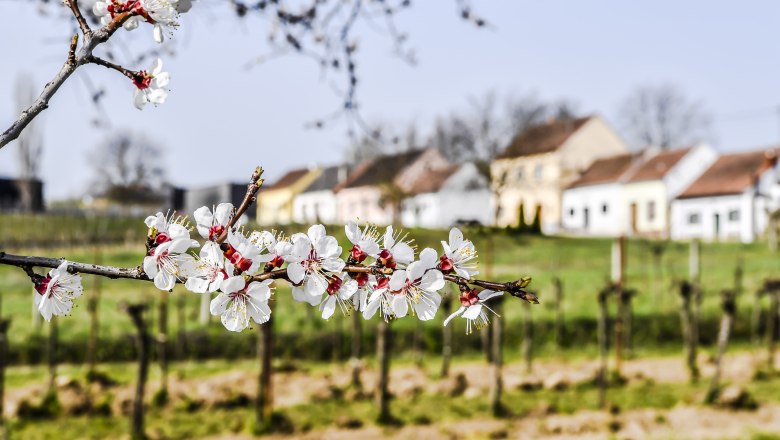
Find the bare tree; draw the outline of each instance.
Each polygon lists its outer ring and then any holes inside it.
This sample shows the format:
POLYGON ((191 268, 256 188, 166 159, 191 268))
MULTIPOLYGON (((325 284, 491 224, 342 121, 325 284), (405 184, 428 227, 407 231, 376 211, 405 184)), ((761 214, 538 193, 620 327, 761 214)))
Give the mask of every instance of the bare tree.
MULTIPOLYGON (((21 209, 25 212, 31 212, 40 201, 36 201, 35 186, 33 180, 38 178, 43 148, 42 139, 39 121, 34 121, 20 134, 17 140, 19 189, 21 198, 21 209)), ((17 77, 15 98, 18 112, 24 111, 36 98, 36 89, 32 79, 29 75, 21 75, 17 77)))
POLYGON ((701 140, 706 134, 710 118, 703 109, 701 102, 689 100, 676 86, 668 84, 640 86, 625 99, 620 108, 621 118, 625 129, 633 141, 641 147, 652 145, 666 149, 675 145, 701 140))
POLYGON ((163 150, 144 136, 128 131, 120 131, 109 135, 95 150, 90 157, 90 163, 94 167, 96 184, 100 194, 111 200, 134 203, 148 203, 160 200, 159 190, 164 180, 164 170, 160 165, 163 150))

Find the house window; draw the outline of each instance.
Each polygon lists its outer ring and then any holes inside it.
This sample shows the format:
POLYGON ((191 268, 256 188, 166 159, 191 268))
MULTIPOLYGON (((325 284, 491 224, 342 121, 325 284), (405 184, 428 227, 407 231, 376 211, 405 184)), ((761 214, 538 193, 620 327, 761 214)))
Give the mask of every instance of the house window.
POLYGON ((656 205, 654 201, 649 201, 647 207, 647 215, 648 221, 652 221, 655 219, 656 215, 656 205))
POLYGON ((572 208, 569 210, 569 214, 572 218, 575 214, 575 209, 573 208, 572 208))
POLYGON ((518 167, 517 172, 517 180, 522 181, 524 178, 524 168, 522 167, 518 167))
POLYGON ((601 208, 603 214, 604 212, 604 214, 608 213, 608 205, 605 203, 604 203, 601 208))
POLYGON ((700 214, 698 213, 690 213, 688 217, 688 223, 691 224, 700 224, 701 220, 700 214))
POLYGON ((541 181, 542 179, 543 171, 543 167, 540 163, 539 165, 536 165, 534 171, 534 177, 537 181, 541 181))
POLYGON ((736 222, 738 222, 740 219, 740 214, 739 210, 731 210, 730 212, 729 210, 728 217, 729 221, 736 222))

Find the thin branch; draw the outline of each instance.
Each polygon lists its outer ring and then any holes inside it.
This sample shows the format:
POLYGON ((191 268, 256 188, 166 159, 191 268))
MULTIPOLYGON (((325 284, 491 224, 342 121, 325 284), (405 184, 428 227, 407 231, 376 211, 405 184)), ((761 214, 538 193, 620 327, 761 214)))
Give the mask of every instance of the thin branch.
POLYGON ((219 244, 223 243, 227 238, 229 230, 234 227, 240 218, 253 203, 256 202, 256 195, 264 181, 261 177, 264 171, 261 167, 258 166, 253 173, 249 183, 247 187, 247 191, 242 202, 232 217, 227 227, 220 235, 216 241, 219 244))
POLYGON ((98 65, 115 70, 125 76, 132 80, 138 76, 138 72, 134 72, 119 65, 111 62, 99 57, 93 56, 89 56, 85 62, 98 65))
POLYGON ((36 100, 13 122, 11 126, 0 135, 0 149, 17 138, 24 129, 42 112, 48 108, 49 101, 76 69, 87 62, 95 48, 109 39, 124 22, 132 16, 137 14, 133 10, 116 15, 109 24, 93 32, 85 34, 83 46, 73 56, 69 56, 59 72, 45 85, 43 90, 36 100))
POLYGON ((71 39, 67 60, 67 64, 75 66, 76 62, 76 53, 79 36, 76 32, 71 39))
POLYGON ((86 36, 92 32, 85 18, 82 14, 79 8, 78 4, 78 0, 65 0, 65 4, 69 6, 81 29, 82 33, 86 36))

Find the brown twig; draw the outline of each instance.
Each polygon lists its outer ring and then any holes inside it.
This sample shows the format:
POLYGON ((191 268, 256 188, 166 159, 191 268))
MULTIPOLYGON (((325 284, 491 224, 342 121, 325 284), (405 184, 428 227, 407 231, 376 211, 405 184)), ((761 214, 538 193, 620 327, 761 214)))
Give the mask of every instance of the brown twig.
POLYGON ((223 243, 227 238, 228 232, 237 222, 240 218, 253 203, 256 202, 256 195, 264 181, 261 177, 264 171, 261 167, 258 166, 253 173, 248 184, 246 193, 242 202, 236 210, 229 223, 227 228, 222 232, 216 241, 219 244, 223 243))
POLYGON ((68 54, 67 63, 72 66, 76 64, 76 52, 79 36, 78 38, 78 34, 74 34, 71 40, 68 54))
POLYGON ((112 69, 133 80, 139 75, 139 73, 125 68, 117 64, 111 62, 99 57, 93 56, 88 56, 85 62, 98 65, 111 69, 112 69))
POLYGON ((65 4, 70 8, 73 14, 76 19, 82 32, 85 36, 92 33, 92 31, 87 22, 85 18, 81 12, 79 8, 77 0, 65 0, 65 4))

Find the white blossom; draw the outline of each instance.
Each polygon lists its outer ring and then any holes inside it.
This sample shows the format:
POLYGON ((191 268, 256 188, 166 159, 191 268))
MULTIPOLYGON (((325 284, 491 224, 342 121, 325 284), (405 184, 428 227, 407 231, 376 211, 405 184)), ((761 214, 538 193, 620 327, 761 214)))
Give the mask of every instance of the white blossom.
POLYGON ((362 231, 355 221, 349 221, 345 226, 345 230, 346 236, 353 245, 350 251, 350 255, 357 263, 361 263, 368 257, 377 258, 380 248, 378 242, 378 234, 375 228, 365 224, 362 231))
POLYGON ((214 292, 218 290, 223 280, 227 279, 229 274, 233 274, 233 268, 232 264, 228 263, 219 247, 215 242, 209 241, 204 244, 200 251, 199 258, 196 259, 192 273, 190 273, 185 283, 185 288, 196 293, 214 292))
POLYGON ((204 239, 215 241, 225 231, 232 217, 234 208, 232 203, 220 203, 213 211, 206 206, 198 208, 193 214, 198 232, 204 239))
POLYGON ((473 325, 478 330, 489 325, 489 316, 486 312, 490 312, 497 316, 499 315, 484 303, 491 298, 503 295, 503 292, 497 292, 490 290, 484 290, 478 294, 472 289, 461 294, 460 299, 461 303, 461 307, 444 320, 444 327, 454 318, 458 316, 467 319, 466 334, 471 334, 473 330, 473 325))
POLYGON ((468 279, 478 274, 476 267, 476 260, 477 254, 473 243, 469 240, 465 240, 461 231, 457 228, 452 228, 449 233, 449 242, 441 241, 445 254, 440 257, 439 268, 443 273, 449 273, 454 272, 459 276, 468 279))
POLYGON ((170 80, 170 73, 162 71, 162 61, 158 58, 152 65, 148 71, 141 71, 132 79, 135 86, 133 97, 133 102, 136 108, 142 110, 147 103, 158 104, 162 104, 166 101, 168 93, 166 88, 170 80))
POLYGON ((221 316, 221 321, 227 330, 237 332, 241 331, 248 327, 250 318, 260 325, 270 320, 271 312, 268 302, 271 296, 271 285, 274 280, 265 280, 261 282, 253 282, 247 283, 243 276, 234 276, 224 280, 220 288, 221 293, 210 302, 210 311, 212 315, 221 316))
POLYGON ((437 256, 435 250, 426 247, 420 254, 420 260, 412 263, 404 270, 396 270, 390 278, 389 289, 392 295, 392 307, 395 318, 401 318, 406 316, 410 305, 420 320, 428 320, 433 319, 441 301, 441 297, 438 291, 444 287, 445 283, 442 273, 436 267, 437 256))
POLYGON ((224 252, 225 256, 238 270, 252 274, 256 273, 260 269, 260 264, 269 261, 271 257, 268 254, 262 255, 260 247, 248 239, 239 231, 228 230, 227 247, 223 243, 223 248, 228 247, 224 252))
POLYGON ((263 260, 269 265, 274 268, 280 268, 285 262, 284 257, 292 251, 292 243, 283 238, 282 234, 274 235, 274 233, 267 231, 258 232, 254 230, 249 237, 249 241, 253 243, 266 253, 263 256, 263 260))
POLYGON ((326 292, 327 294, 320 304, 320 308, 323 319, 329 319, 334 313, 338 306, 346 316, 352 307, 348 302, 351 300, 358 290, 358 286, 356 281, 347 276, 347 273, 340 276, 331 276, 326 292))
POLYGON ((143 267, 145 273, 150 279, 154 279, 155 286, 159 289, 167 291, 173 289, 177 280, 182 281, 196 270, 195 260, 192 256, 185 253, 189 248, 198 246, 198 242, 190 238, 189 229, 182 223, 186 222, 182 217, 170 218, 159 212, 155 215, 147 217, 144 222, 149 228, 148 236, 150 245, 149 255, 144 258, 143 267))
POLYGON ((384 237, 383 248, 378 255, 378 260, 386 267, 394 269, 398 266, 404 267, 414 260, 414 251, 409 242, 405 241, 405 236, 395 236, 393 227, 388 225, 384 237))
POLYGON ((39 294, 35 296, 35 304, 41 314, 47 321, 51 320, 52 316, 64 316, 69 315, 72 309, 74 299, 80 296, 83 292, 82 280, 79 274, 71 274, 67 271, 68 261, 63 261, 57 268, 50 270, 48 274, 39 281, 35 283, 35 290, 39 294))
POLYGON ((334 237, 326 235, 324 225, 312 225, 306 234, 296 233, 292 238, 292 247, 289 254, 283 257, 288 263, 287 272, 289 279, 293 284, 292 291, 293 297, 296 301, 307 302, 313 305, 318 305, 321 301, 321 297, 328 287, 328 275, 340 273, 346 264, 340 257, 342 249, 334 237))

